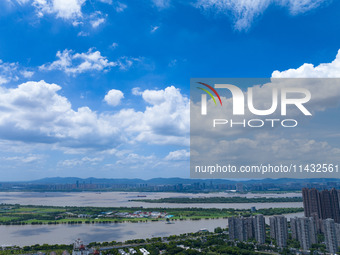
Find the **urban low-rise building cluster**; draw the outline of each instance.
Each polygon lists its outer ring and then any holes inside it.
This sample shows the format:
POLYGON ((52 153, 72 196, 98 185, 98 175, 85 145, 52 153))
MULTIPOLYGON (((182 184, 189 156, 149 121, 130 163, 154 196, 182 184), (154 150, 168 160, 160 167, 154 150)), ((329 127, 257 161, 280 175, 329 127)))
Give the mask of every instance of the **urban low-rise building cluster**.
POLYGON ((114 212, 111 211, 107 212, 102 212, 98 214, 79 214, 70 212, 66 212, 62 214, 55 217, 56 221, 57 219, 68 218, 97 218, 95 219, 102 218, 154 218, 152 219, 163 218, 168 219, 174 217, 174 215, 171 215, 165 212, 151 211, 145 211, 125 212, 114 212))
POLYGON ((173 215, 169 215, 165 212, 151 211, 153 212, 143 211, 136 211, 131 213, 129 212, 118 212, 114 214, 114 216, 124 218, 169 218, 173 217, 173 215))

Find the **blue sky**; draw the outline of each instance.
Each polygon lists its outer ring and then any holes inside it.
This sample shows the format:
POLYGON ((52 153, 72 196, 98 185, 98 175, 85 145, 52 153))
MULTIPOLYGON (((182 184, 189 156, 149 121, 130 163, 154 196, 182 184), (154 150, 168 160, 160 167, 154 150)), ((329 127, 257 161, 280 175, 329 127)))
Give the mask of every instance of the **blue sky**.
POLYGON ((336 64, 327 66, 326 71, 317 68, 322 63, 332 63, 336 58, 340 45, 339 21, 340 1, 281 0, 240 1, 232 0, 194 0, 190 1, 172 0, 120 1, 110 0, 6 0, 0 2, 0 99, 0 170, 3 180, 27 180, 55 176, 151 178, 156 177, 189 177, 189 90, 190 77, 270 77, 276 69, 286 75, 285 70, 303 68, 292 76, 319 77, 339 77, 336 64), (304 68, 306 63, 314 64, 309 68, 304 68))

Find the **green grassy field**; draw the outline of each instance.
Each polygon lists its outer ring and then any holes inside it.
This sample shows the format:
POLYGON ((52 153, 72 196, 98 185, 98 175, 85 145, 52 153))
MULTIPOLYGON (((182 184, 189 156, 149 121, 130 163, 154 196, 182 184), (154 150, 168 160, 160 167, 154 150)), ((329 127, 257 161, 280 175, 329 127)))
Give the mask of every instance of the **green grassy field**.
POLYGON ((6 225, 27 224, 77 224, 108 223, 131 222, 136 222, 166 220, 165 218, 130 217, 120 217, 114 214, 119 213, 132 213, 136 211, 150 212, 155 211, 166 213, 173 216, 169 220, 190 220, 211 219, 224 218, 238 215, 249 216, 252 214, 261 214, 268 215, 294 213, 303 211, 303 208, 280 208, 262 209, 252 213, 248 210, 239 210, 228 208, 222 209, 184 208, 149 208, 145 209, 139 208, 111 207, 113 208, 89 207, 61 207, 39 206, 5 205, 0 205, 0 224, 6 225))
POLYGON ((135 199, 131 201, 135 201, 138 202, 157 203, 179 203, 183 204, 198 203, 200 204, 205 203, 203 204, 212 203, 245 203, 272 203, 295 202, 302 202, 302 197, 278 197, 274 198, 260 197, 251 198, 241 197, 209 197, 199 198, 175 197, 156 199, 135 199))

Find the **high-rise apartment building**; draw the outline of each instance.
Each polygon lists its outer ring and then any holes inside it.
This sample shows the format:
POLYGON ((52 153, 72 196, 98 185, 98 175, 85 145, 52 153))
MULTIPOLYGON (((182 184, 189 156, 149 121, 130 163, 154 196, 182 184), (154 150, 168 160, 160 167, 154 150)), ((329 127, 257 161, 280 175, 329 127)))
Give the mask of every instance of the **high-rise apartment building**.
POLYGON ((229 238, 233 240, 246 241, 252 238, 254 238, 254 230, 252 218, 236 217, 230 217, 229 219, 228 217, 229 234, 229 238))
POLYGON ((295 218, 291 218, 290 221, 290 228, 292 236, 292 238, 298 240, 297 225, 297 217, 293 217, 295 218))
POLYGON ((338 250, 338 244, 337 240, 335 223, 333 219, 325 219, 327 220, 323 220, 324 230, 325 239, 326 247, 327 251, 331 254, 336 254, 336 253, 338 250))
POLYGON ((335 223, 335 229, 337 240, 338 245, 340 245, 340 224, 339 223, 335 223))
POLYGON ((317 233, 315 221, 313 217, 296 217, 290 219, 290 222, 292 234, 292 238, 297 239, 300 243, 301 248, 304 250, 308 250, 311 248, 312 244, 317 243, 317 233))
POLYGON ((256 215, 253 220, 254 222, 254 229, 255 237, 256 241, 260 244, 264 244, 265 242, 266 233, 265 228, 265 219, 263 215, 261 214, 257 215, 256 215))
POLYGON ((233 240, 246 241, 250 239, 255 238, 256 239, 258 243, 263 244, 265 241, 265 220, 263 215, 257 215, 254 217, 250 217, 246 218, 242 217, 232 217, 228 218, 229 234, 229 238, 233 240))
POLYGON ((329 219, 327 218, 334 219, 335 223, 340 223, 340 215, 339 202, 338 191, 336 189, 319 191, 313 188, 312 189, 304 188, 302 191, 305 217, 314 217, 317 219, 329 219))
POLYGON ((270 234, 271 238, 275 239, 278 247, 285 247, 287 246, 288 232, 287 218, 283 216, 272 216, 274 217, 270 217, 270 234))

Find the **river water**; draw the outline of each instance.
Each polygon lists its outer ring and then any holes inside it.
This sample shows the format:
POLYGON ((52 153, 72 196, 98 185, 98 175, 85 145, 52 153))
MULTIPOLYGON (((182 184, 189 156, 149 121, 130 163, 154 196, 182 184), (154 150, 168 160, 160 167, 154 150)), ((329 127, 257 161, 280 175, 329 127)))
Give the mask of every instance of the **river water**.
MULTIPOLYGON (((124 241, 132 239, 159 237, 192 232, 196 232, 204 228, 212 231, 217 227, 225 228, 227 225, 227 219, 212 219, 208 220, 203 220, 193 221, 189 220, 185 221, 177 221, 173 224, 166 224, 162 221, 156 222, 130 223, 95 224, 63 225, 44 225, 38 226, 34 225, 14 226, 0 226, 0 245, 16 245, 21 246, 37 244, 71 244, 76 238, 80 238, 86 243, 97 241, 97 242, 110 241, 124 241)), ((301 217, 304 213, 286 214, 287 219, 296 216, 301 217)), ((269 217, 266 217, 267 224, 269 217)))
POLYGON ((233 194, 221 192, 221 193, 196 194, 178 193, 156 193, 152 192, 148 193, 126 192, 104 192, 100 193, 90 192, 12 192, 0 192, 0 203, 30 205, 63 206, 82 206, 105 207, 132 207, 155 208, 183 208, 187 207, 200 208, 224 208, 249 209, 255 205, 257 209, 268 208, 297 207, 302 207, 302 202, 290 203, 254 203, 256 204, 241 203, 217 204, 219 203, 205 204, 186 204, 164 203, 156 203, 134 202, 128 200, 143 199, 157 199, 171 197, 188 197, 192 198, 207 197, 235 197, 242 196, 250 198, 259 197, 301 197, 301 193, 273 194, 233 194))
MULTIPOLYGON (((76 238, 80 238, 86 243, 97 241, 97 242, 110 241, 125 241, 131 239, 147 238, 192 232, 196 232, 203 228, 213 231, 217 227, 226 227, 227 223, 227 219, 209 219, 211 220, 189 221, 178 221, 173 224, 166 224, 162 222, 124 223, 101 224, 57 225, 48 225, 0 226, 0 245, 16 245, 21 246, 37 244, 71 244, 76 238)), ((0 203, 31 205, 70 206, 120 207, 123 206, 129 207, 142 206, 146 208, 154 207, 171 208, 179 207, 224 208, 247 209, 254 205, 258 209, 263 208, 294 207, 302 207, 302 203, 284 203, 228 204, 175 204, 163 203, 159 204, 140 202, 130 202, 131 199, 146 198, 153 199, 167 197, 191 197, 240 196, 226 193, 202 194, 160 193, 140 193, 130 192, 128 193, 116 192, 95 193, 91 192, 71 193, 51 192, 44 193, 24 192, 2 192, 0 195, 0 203)), ((247 194, 242 196, 251 197, 270 197, 301 196, 300 194, 292 193, 290 194, 247 194)), ((285 215, 289 218, 296 216, 302 216, 303 213, 285 215)))

